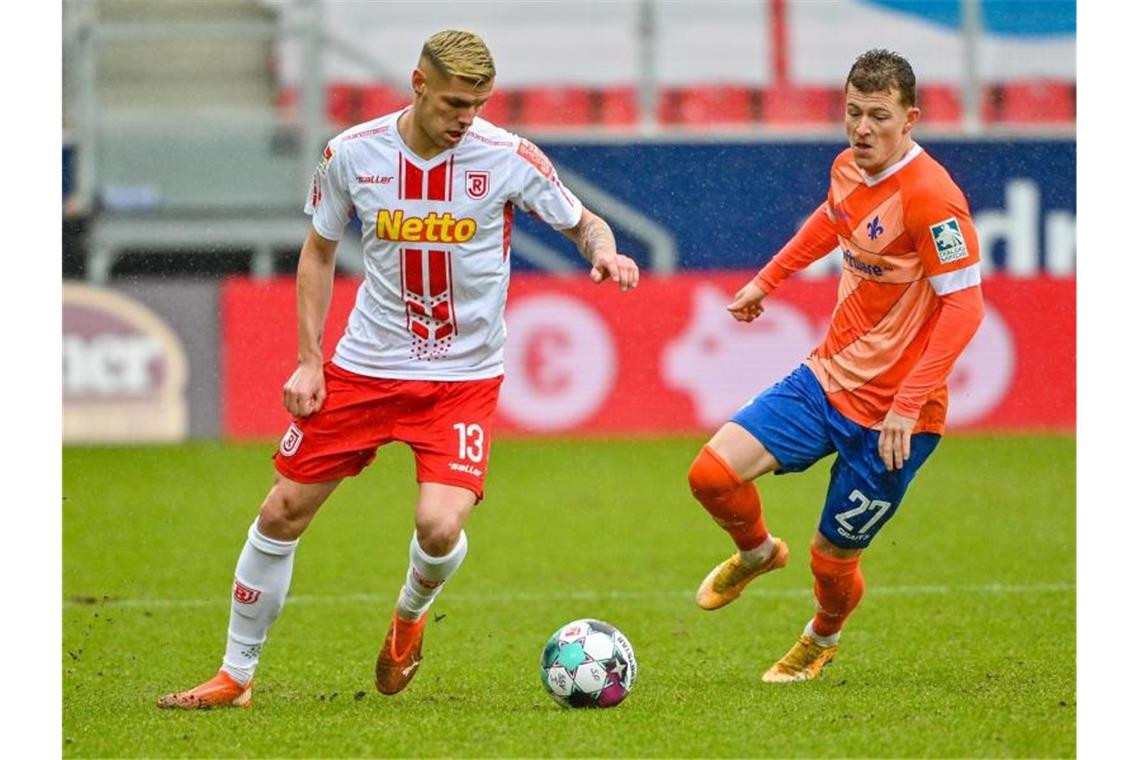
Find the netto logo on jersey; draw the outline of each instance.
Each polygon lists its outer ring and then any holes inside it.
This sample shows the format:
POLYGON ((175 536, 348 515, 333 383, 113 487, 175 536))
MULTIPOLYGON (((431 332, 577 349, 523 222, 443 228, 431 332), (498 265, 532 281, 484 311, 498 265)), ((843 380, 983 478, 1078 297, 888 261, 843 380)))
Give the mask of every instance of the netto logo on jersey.
POLYGON ((469 218, 455 219, 449 211, 439 215, 433 211, 425 217, 407 216, 403 210, 380 209, 377 215, 376 236, 381 239, 393 241, 416 242, 464 243, 472 239, 478 230, 476 220, 469 218))

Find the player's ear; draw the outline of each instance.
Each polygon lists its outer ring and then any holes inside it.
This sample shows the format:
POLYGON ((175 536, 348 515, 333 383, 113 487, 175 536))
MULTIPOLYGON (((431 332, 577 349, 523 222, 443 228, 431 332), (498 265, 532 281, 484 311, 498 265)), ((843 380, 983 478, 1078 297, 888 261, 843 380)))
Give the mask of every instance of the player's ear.
POLYGON ((912 106, 907 109, 906 118, 903 129, 904 134, 909 132, 917 124, 921 117, 921 110, 916 106, 912 106))
POLYGON ((412 71, 411 81, 413 93, 417 96, 422 95, 426 84, 426 77, 421 69, 418 67, 412 71))

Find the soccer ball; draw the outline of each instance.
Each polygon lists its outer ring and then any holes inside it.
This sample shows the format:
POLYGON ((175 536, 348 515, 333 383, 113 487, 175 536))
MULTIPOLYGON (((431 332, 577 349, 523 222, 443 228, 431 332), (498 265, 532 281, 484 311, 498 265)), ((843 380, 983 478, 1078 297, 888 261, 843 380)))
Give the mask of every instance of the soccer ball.
POLYGON ((579 619, 562 626, 547 640, 540 662, 540 672, 543 685, 554 700, 565 707, 612 707, 620 703, 632 688, 637 675, 637 664, 633 649, 629 641, 620 631, 610 624, 595 619, 579 619))

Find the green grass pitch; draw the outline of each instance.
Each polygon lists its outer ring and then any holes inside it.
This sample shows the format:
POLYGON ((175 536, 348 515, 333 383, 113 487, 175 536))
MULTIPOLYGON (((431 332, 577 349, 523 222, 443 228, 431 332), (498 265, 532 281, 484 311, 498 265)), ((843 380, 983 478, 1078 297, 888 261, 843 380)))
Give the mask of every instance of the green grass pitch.
POLYGON ((253 709, 190 713, 159 711, 153 704, 161 693, 193 685, 216 672, 224 645, 232 573, 244 536, 272 477, 272 445, 193 444, 167 447, 65 449, 63 459, 62 753, 66 757, 590 756, 595 757, 1075 757, 1076 646, 1075 441, 1072 436, 949 436, 920 473, 901 509, 863 558, 868 591, 847 625, 837 658, 814 683, 763 685, 759 675, 790 646, 813 611, 808 548, 827 480, 829 461, 801 474, 759 480, 769 528, 793 549, 787 569, 756 581, 738 602, 717 612, 702 612, 691 598, 699 581, 733 547, 688 493, 686 471, 702 440, 499 441, 494 449, 487 494, 468 526, 470 554, 435 605, 426 633, 424 664, 408 691, 384 698, 371 685, 373 662, 406 567, 415 490, 411 453, 400 445, 384 448, 371 468, 340 486, 300 542, 289 603, 271 633, 257 676, 253 709), (598 617, 619 626, 635 646, 641 673, 630 697, 615 710, 562 710, 542 691, 537 664, 545 640, 559 625, 579 617, 598 617))

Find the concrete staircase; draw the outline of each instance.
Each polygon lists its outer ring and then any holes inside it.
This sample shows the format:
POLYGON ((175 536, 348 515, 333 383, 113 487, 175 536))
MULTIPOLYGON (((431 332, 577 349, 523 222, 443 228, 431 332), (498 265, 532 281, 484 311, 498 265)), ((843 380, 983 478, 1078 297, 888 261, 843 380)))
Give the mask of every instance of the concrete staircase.
POLYGON ((96 19, 100 25, 138 26, 137 35, 100 44, 98 79, 100 108, 108 117, 142 113, 153 119, 167 114, 185 117, 196 112, 272 112, 276 90, 272 69, 273 41, 271 36, 225 31, 227 25, 263 25, 268 30, 274 29, 277 14, 265 4, 252 0, 97 0, 96 19), (209 24, 219 32, 194 31, 189 26, 209 24))

